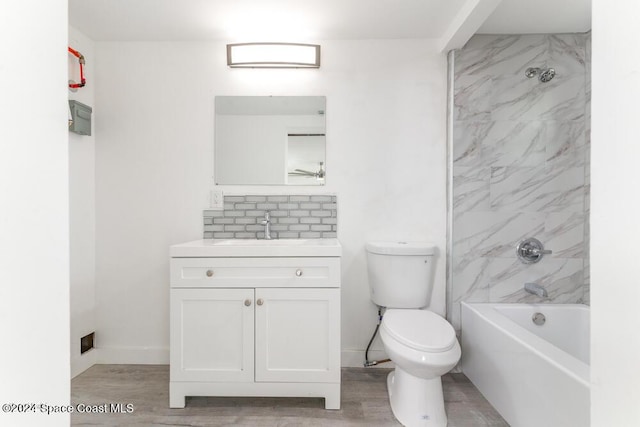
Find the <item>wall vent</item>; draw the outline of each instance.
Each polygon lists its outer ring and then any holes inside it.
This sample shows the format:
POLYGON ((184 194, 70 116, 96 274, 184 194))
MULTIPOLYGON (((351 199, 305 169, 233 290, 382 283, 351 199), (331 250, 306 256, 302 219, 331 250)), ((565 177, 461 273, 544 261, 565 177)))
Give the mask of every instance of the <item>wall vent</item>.
POLYGON ((81 343, 80 341, 81 349, 80 347, 81 354, 82 354, 94 348, 94 340, 95 332, 91 332, 91 333, 81 338, 81 343))

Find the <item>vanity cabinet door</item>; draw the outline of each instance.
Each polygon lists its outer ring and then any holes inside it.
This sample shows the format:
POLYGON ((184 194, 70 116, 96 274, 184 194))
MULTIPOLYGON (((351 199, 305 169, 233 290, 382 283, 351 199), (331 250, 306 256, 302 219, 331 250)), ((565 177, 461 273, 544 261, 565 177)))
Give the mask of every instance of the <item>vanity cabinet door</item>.
POLYGON ((254 382, 254 289, 171 289, 170 326, 171 339, 170 368, 171 381, 254 382))
POLYGON ((284 288, 255 288, 256 305, 255 309, 256 319, 256 364, 255 381, 260 382, 340 382, 340 290, 336 288, 314 288, 310 289, 284 288))

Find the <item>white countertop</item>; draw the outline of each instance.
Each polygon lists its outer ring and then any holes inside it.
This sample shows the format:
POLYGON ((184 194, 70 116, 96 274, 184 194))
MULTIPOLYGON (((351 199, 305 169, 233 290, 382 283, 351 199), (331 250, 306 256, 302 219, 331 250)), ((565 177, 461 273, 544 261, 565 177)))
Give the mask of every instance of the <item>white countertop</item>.
POLYGON ((315 257, 341 257, 342 248, 338 240, 333 238, 325 239, 280 239, 266 240, 244 239, 203 239, 170 246, 170 257, 315 257))

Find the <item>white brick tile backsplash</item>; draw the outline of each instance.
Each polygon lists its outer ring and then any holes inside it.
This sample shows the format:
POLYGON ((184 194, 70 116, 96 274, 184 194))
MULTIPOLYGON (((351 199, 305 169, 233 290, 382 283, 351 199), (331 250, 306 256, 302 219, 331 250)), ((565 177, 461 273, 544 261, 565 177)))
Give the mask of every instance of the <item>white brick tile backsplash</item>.
POLYGON ((224 210, 203 210, 203 238, 227 239, 231 238, 242 239, 264 238, 264 226, 260 224, 264 217, 266 211, 270 212, 272 237, 281 239, 296 238, 337 238, 337 197, 333 195, 247 195, 241 196, 224 196, 224 210))

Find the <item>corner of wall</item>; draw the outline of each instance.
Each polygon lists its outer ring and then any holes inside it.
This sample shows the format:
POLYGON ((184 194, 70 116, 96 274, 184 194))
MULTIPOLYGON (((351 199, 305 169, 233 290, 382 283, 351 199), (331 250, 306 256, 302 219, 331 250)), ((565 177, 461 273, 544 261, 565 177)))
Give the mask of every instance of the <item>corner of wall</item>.
MULTIPOLYGON (((96 330, 95 315, 95 296, 96 292, 95 265, 95 135, 86 136, 69 132, 69 190, 70 228, 70 322, 71 376, 73 377, 95 364, 95 355, 93 351, 80 355, 80 337, 96 330)), ((86 86, 73 91, 69 90, 69 98, 90 106, 94 106, 94 42, 73 27, 69 27, 68 45, 82 54, 85 58, 84 73, 87 80, 86 86)), ((79 81, 79 67, 78 58, 70 54, 68 59, 69 73, 69 80, 79 81)))

